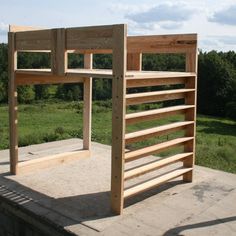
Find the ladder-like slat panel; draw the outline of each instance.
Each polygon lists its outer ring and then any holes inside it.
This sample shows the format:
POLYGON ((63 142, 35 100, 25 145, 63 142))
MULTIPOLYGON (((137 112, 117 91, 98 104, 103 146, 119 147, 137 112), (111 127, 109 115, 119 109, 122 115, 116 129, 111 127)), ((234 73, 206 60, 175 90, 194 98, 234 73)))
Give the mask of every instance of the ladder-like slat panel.
POLYGON ((179 161, 183 161, 186 158, 194 154, 191 152, 187 152, 189 153, 182 153, 178 154, 165 158, 146 164, 126 170, 124 174, 124 179, 126 180, 143 175, 147 173, 158 169, 168 165, 179 161))
POLYGON ((133 124, 139 122, 147 121, 152 120, 159 118, 163 118, 167 116, 178 114, 182 114, 186 112, 186 110, 193 108, 194 108, 194 105, 177 105, 179 106, 175 106, 163 108, 152 110, 139 112, 128 114, 127 113, 125 117, 126 121, 126 124, 133 124))
POLYGON ((174 89, 172 90, 167 90, 154 92, 150 92, 140 93, 130 94, 126 95, 126 105, 133 105, 151 102, 155 102, 162 101, 180 99, 185 98, 186 94, 186 93, 193 92, 196 90, 194 89, 174 89))
POLYGON ((156 178, 134 186, 126 189, 124 191, 124 198, 127 198, 145 191, 155 187, 161 184, 178 177, 188 172, 193 170, 193 168, 179 168, 181 169, 177 169, 166 174, 164 174, 156 178))
POLYGON ((160 127, 151 128, 134 132, 126 134, 125 137, 126 144, 140 141, 159 135, 168 134, 166 133, 174 132, 185 129, 186 126, 195 123, 192 121, 184 121, 182 122, 177 122, 165 125, 159 126, 160 127))
POLYGON ((186 142, 193 140, 193 137, 185 137, 181 138, 178 138, 168 141, 154 145, 142 148, 137 150, 125 152, 125 162, 133 161, 134 160, 147 156, 154 154, 156 154, 162 151, 179 145, 183 145, 186 142))

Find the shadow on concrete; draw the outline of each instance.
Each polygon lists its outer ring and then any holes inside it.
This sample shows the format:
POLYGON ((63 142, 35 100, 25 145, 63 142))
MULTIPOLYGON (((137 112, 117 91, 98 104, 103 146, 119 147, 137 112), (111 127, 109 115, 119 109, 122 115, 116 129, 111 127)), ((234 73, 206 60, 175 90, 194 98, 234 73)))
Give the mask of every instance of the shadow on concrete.
MULTIPOLYGON (((10 173, 5 173, 0 175, 0 195, 1 199, 6 198, 9 204, 17 205, 17 208, 23 210, 32 211, 33 214, 40 215, 44 216, 44 212, 47 216, 49 212, 51 217, 60 220, 59 224, 64 227, 80 223, 91 221, 95 225, 94 229, 96 230, 96 219, 108 218, 114 216, 111 211, 110 202, 110 191, 100 192, 60 198, 54 198, 41 193, 36 191, 13 180, 8 178, 10 173)), ((166 190, 178 184, 183 183, 183 181, 172 181, 156 188, 148 191, 144 193, 129 199, 125 202, 125 207, 130 207, 135 204, 143 200, 153 196, 166 190)))
POLYGON ((222 224, 233 221, 236 221, 236 216, 232 216, 232 217, 223 218, 207 221, 202 222, 193 224, 185 225, 176 227, 169 230, 164 233, 163 236, 183 236, 187 234, 181 234, 183 231, 188 230, 193 230, 198 228, 202 228, 212 226, 219 224, 222 224))

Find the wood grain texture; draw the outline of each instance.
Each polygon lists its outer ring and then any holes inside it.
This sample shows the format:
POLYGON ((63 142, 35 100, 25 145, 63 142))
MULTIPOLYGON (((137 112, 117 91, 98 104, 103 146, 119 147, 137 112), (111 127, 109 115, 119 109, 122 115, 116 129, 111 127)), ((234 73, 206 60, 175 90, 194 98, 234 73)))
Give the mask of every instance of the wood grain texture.
POLYGON ((25 174, 36 170, 37 169, 42 169, 56 166, 57 165, 65 163, 72 161, 74 161, 89 157, 90 155, 90 151, 86 150, 77 150, 79 151, 74 151, 57 154, 52 155, 34 159, 25 161, 24 162, 20 162, 18 165, 19 171, 18 169, 18 174, 25 174))
POLYGON ((17 67, 17 53, 15 49, 15 33, 9 32, 8 35, 8 61, 9 83, 9 87, 8 85, 9 93, 9 120, 10 142, 10 170, 11 174, 17 174, 18 172, 18 124, 17 109, 18 111, 17 104, 17 87, 15 81, 15 71, 17 67))
MULTIPOLYGON (((194 121, 194 124, 186 130, 186 136, 191 136, 195 138, 191 142, 186 145, 185 146, 185 151, 189 151, 193 152, 193 154, 190 158, 186 159, 183 163, 184 167, 194 167, 196 151, 196 129, 197 99, 197 76, 196 76, 186 82, 186 88, 195 88, 195 92, 191 94, 188 94, 188 95, 185 100, 185 103, 189 105, 194 105, 194 109, 188 111, 185 116, 185 120, 192 121, 194 121)), ((197 73, 197 64, 198 60, 197 47, 196 47, 194 52, 186 54, 186 71, 189 72, 193 72, 197 73)), ((193 180, 193 171, 191 171, 183 175, 183 180, 187 182, 192 182, 193 180)))
MULTIPOLYGON (((84 94, 83 101, 84 99, 83 114, 83 148, 89 150, 91 149, 91 130, 92 110, 92 77, 87 77, 89 78, 85 78, 84 83, 84 94)), ((92 69, 93 63, 93 55, 91 54, 85 54, 84 57, 84 67, 88 69, 92 69)))
POLYGON ((125 129, 125 100, 126 86, 125 77, 127 65, 126 60, 126 45, 127 25, 121 25, 113 28, 113 35, 114 39, 113 50, 113 70, 112 93, 112 164, 111 171, 112 169, 111 180, 111 207, 113 212, 117 214, 121 214, 123 210, 124 200, 123 196, 124 184, 124 155, 125 145, 124 141, 125 129))

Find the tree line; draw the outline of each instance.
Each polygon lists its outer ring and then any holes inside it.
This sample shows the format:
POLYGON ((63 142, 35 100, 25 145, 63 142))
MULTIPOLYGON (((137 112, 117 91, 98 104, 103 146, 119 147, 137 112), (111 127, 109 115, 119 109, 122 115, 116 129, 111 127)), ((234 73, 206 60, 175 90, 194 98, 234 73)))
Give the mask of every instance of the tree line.
MULTIPOLYGON (((198 113, 215 116, 228 117, 236 119, 236 54, 234 51, 224 52, 215 52, 217 51, 203 52, 199 51, 198 68, 198 113)), ((83 89, 82 84, 61 84, 59 85, 46 85, 22 86, 18 88, 18 98, 20 103, 30 103, 36 100, 49 99, 61 99, 69 101, 82 99, 83 93, 83 89)), ((154 54, 145 54, 143 57, 143 70, 153 70, 184 71, 185 65, 185 59, 184 55, 154 54)), ((22 52, 18 54, 18 68, 50 68, 50 53, 24 53, 22 52)), ((7 103, 8 72, 7 71, 8 66, 7 51, 7 44, 0 44, 0 103, 7 103)), ((103 79, 94 79, 93 86, 93 100, 105 100, 111 98, 111 80, 103 79)), ((93 68, 104 68, 108 69, 112 67, 112 59, 111 55, 94 55, 93 68)), ((69 54, 68 63, 68 68, 83 68, 83 56, 78 54, 69 54)), ((149 91, 153 88, 142 88, 143 91, 149 91)))

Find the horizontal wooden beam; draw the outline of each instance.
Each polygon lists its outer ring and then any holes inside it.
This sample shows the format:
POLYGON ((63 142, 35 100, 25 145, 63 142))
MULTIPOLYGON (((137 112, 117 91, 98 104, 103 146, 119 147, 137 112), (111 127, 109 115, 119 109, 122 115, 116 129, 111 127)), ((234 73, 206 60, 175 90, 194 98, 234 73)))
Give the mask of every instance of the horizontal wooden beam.
POLYGON ((26 26, 14 25, 9 25, 9 32, 17 32, 28 31, 32 31, 41 30, 44 28, 30 26, 26 26))
POLYGON ((46 75, 34 74, 36 75, 24 73, 19 73, 15 75, 16 86, 24 85, 28 85, 47 84, 51 84, 70 83, 83 83, 85 79, 84 77, 80 77, 73 75, 67 75, 67 74, 64 76, 58 76, 50 74, 46 75))
POLYGON ((35 30, 33 31, 18 32, 14 33, 16 34, 15 48, 17 51, 20 50, 22 51, 27 50, 51 50, 51 30, 35 30))
POLYGON ((38 170, 36 169, 41 169, 55 166, 56 165, 64 163, 71 161, 79 160, 90 156, 90 151, 88 150, 76 150, 78 151, 74 151, 57 154, 48 156, 25 161, 18 163, 18 173, 20 174, 24 174, 30 172, 38 170))
MULTIPOLYGON (((142 87, 154 86, 167 85, 184 84, 186 83, 187 78, 182 77, 176 78, 161 78, 155 79, 157 78, 151 79, 147 79, 149 78, 143 79, 144 78, 134 79, 128 79, 127 82, 126 87, 128 88, 132 88, 137 87, 135 88, 142 87)), ((190 77, 189 79, 191 79, 190 77)))
POLYGON ((113 29, 116 25, 111 25, 107 26, 97 26, 87 27, 67 28, 66 31, 66 47, 68 50, 75 49, 112 49, 113 47, 113 29))
POLYGON ((125 154, 125 162, 133 161, 134 160, 147 156, 159 153, 165 150, 181 145, 183 145, 188 142, 193 140, 193 137, 184 137, 182 138, 178 138, 168 141, 157 144, 139 149, 132 151, 127 151, 125 154))
POLYGON ((184 153, 176 154, 172 156, 164 158, 158 159, 158 160, 147 163, 125 170, 124 177, 125 181, 126 180, 143 175, 149 172, 154 171, 161 168, 174 163, 182 161, 182 162, 189 157, 193 155, 192 151, 187 153, 184 153))
POLYGON ((180 35, 164 35, 154 36, 156 35, 150 36, 129 36, 127 40, 127 45, 128 53, 186 53, 193 52, 196 50, 197 44, 197 35, 195 34, 182 34, 180 35))
POLYGON ((167 173, 162 175, 155 178, 128 188, 124 190, 124 198, 128 198, 135 195, 143 192, 158 186, 171 180, 181 176, 193 170, 193 168, 180 168, 167 173))
POLYGON ((194 105, 180 105, 176 106, 168 107, 156 109, 145 111, 128 114, 127 113, 125 117, 126 121, 126 124, 132 124, 140 122, 148 121, 156 119, 159 119, 171 116, 172 115, 180 114, 184 114, 190 109, 194 109, 194 105))
POLYGON ((179 122, 176 122, 156 127, 138 131, 126 134, 125 136, 125 140, 126 144, 142 141, 150 138, 162 135, 167 134, 181 130, 183 130, 190 125, 193 125, 194 122, 192 121, 183 121, 179 122))
POLYGON ((130 94, 126 95, 126 105, 133 105, 145 103, 155 102, 171 100, 181 99, 185 98, 186 94, 186 93, 193 92, 196 90, 194 89, 174 89, 170 90, 165 90, 154 92, 149 92, 130 94))

